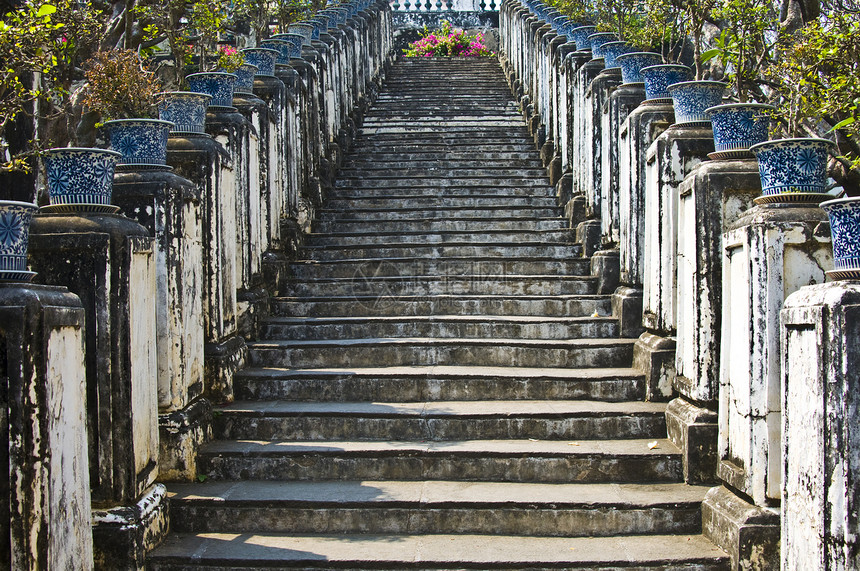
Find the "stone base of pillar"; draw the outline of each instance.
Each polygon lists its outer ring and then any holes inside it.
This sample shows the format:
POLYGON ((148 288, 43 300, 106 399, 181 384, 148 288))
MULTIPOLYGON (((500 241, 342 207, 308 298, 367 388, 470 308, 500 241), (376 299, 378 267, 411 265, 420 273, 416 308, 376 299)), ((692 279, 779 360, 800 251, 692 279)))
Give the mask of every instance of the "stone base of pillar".
POLYGON ((675 353, 676 343, 674 338, 660 335, 647 331, 642 333, 634 346, 633 357, 633 367, 644 372, 646 385, 646 399, 650 401, 667 401, 672 395, 673 382, 675 375, 675 353))
POLYGON ((636 338, 640 336, 644 329, 642 325, 643 297, 643 292, 641 288, 633 288, 625 286, 619 286, 612 295, 612 315, 619 320, 619 336, 625 338, 636 338))
POLYGON ((159 459, 159 479, 163 481, 194 481, 197 476, 197 452, 201 445, 212 438, 211 431, 211 404, 207 399, 201 398, 183 409, 159 415, 160 454, 159 459))
POLYGON ((244 339, 238 335, 234 335, 218 343, 207 343, 204 349, 204 376, 206 384, 206 396, 216 403, 229 402, 233 401, 233 374, 244 364, 247 352, 247 347, 244 339))
POLYGON ((289 261, 288 257, 281 251, 268 251, 263 254, 262 261, 262 270, 264 287, 271 296, 278 296, 282 290, 284 282, 287 276, 289 261))
POLYGON ((619 285, 620 269, 620 255, 618 249, 609 249, 595 252, 591 258, 591 275, 597 278, 597 294, 610 294, 615 292, 619 285))
POLYGON ((566 207, 572 198, 573 186, 573 177, 572 173, 568 172, 560 176, 559 180, 555 183, 555 187, 557 200, 557 205, 561 207, 566 207))
POLYGON ((555 155, 555 146, 551 140, 545 140, 543 144, 539 148, 539 152, 542 163, 544 167, 549 167, 555 155))
POLYGON ((576 242, 582 245, 582 253, 584 257, 591 257, 598 249, 600 245, 600 239, 601 225, 599 220, 587 220, 576 225, 576 242))
POLYGON ((94 547, 94 569, 99 570, 141 570, 145 568, 145 555, 159 544, 168 533, 169 511, 166 488, 161 484, 155 484, 146 491, 134 505, 113 507, 105 509, 96 509, 92 510, 93 524, 92 528, 94 547))
POLYGON ((666 421, 669 439, 682 451, 684 479, 688 484, 715 483, 716 479, 718 427, 716 411, 696 405, 682 397, 678 397, 669 402, 666 411, 666 421))
POLYGON ((549 164, 547 168, 548 177, 549 177, 551 186, 555 186, 562 177, 562 158, 556 155, 552 159, 549 164))
POLYGON ((547 141, 547 133, 546 124, 542 123, 540 114, 536 114, 535 117, 536 120, 534 129, 532 133, 536 150, 541 150, 547 141))
POLYGON ((738 496, 723 485, 709 490, 702 505, 703 534, 731 557, 731 570, 778 570, 780 566, 780 517, 778 512, 761 508, 738 496))
POLYGON ((240 336, 247 340, 257 340, 259 332, 261 320, 268 315, 269 292, 264 288, 260 286, 251 289, 237 291, 237 329, 240 336))
MULTIPOLYGON (((578 194, 580 195, 572 196, 564 206, 565 216, 570 222, 570 228, 578 228, 579 225, 586 221, 586 217, 585 213, 586 209, 586 200, 584 195, 578 194)), ((573 193, 572 182, 571 180, 571 193, 573 193)))

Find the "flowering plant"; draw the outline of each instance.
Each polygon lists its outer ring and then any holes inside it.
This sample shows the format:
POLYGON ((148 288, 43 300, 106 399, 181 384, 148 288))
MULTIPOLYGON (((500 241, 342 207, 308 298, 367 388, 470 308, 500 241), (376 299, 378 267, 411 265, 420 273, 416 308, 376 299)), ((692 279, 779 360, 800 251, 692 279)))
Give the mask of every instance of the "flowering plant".
POLYGON ((98 53, 85 63, 84 74, 87 81, 83 103, 91 111, 98 112, 103 120, 133 118, 149 118, 154 116, 154 110, 159 100, 158 93, 164 89, 154 72, 150 71, 135 51, 115 49, 98 53))
POLYGON ((244 58, 242 54, 232 46, 222 46, 218 52, 217 69, 230 73, 231 73, 237 70, 244 62, 244 58))
POLYGON ((468 35, 461 29, 452 30, 450 22, 443 20, 441 30, 430 32, 425 29, 420 40, 410 43, 408 48, 403 50, 405 57, 459 56, 466 57, 480 57, 495 56, 496 54, 488 49, 483 42, 483 34, 478 34, 474 36, 468 35))

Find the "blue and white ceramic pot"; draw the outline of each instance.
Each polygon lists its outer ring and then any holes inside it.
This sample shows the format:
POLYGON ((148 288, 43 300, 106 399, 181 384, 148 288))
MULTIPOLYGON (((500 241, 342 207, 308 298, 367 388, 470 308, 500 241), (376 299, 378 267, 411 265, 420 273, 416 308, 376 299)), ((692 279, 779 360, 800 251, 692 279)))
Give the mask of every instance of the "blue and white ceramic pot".
POLYGON ((642 68, 657 65, 662 62, 662 55, 652 52, 629 52, 620 55, 616 58, 616 62, 620 65, 623 84, 642 84, 643 80, 641 72, 642 68))
POLYGON ((287 31, 289 33, 293 33, 298 34, 302 36, 304 40, 302 45, 310 45, 312 36, 315 27, 311 24, 305 23, 295 23, 289 25, 287 31))
POLYGON ((755 103, 735 103, 720 105, 706 109, 711 118, 716 152, 711 154, 711 158, 724 159, 753 157, 749 150, 751 146, 767 140, 769 131, 770 119, 768 112, 774 110, 773 106, 755 103))
POLYGON ((691 80, 693 76, 692 70, 687 66, 676 64, 661 64, 642 68, 640 72, 645 85, 646 97, 646 101, 671 103, 672 99, 669 94, 668 90, 668 86, 676 83, 685 82, 691 80))
POLYGON ((275 65, 279 54, 278 50, 263 48, 248 48, 241 50, 246 63, 257 66, 258 70, 256 75, 260 77, 274 77, 275 65))
POLYGON ((23 202, 0 200, 0 281, 30 281, 35 274, 26 270, 27 254, 30 224, 33 214, 37 212, 38 208, 35 204, 23 202))
POLYGON ((158 119, 124 119, 105 122, 104 126, 108 134, 111 149, 122 154, 118 166, 130 165, 153 166, 166 165, 167 142, 173 123, 158 119))
POLYGON ((797 138, 767 141, 751 146, 749 150, 754 154, 758 162, 763 196, 785 195, 783 202, 811 201, 810 194, 819 196, 827 190, 827 165, 829 156, 836 148, 835 143, 829 140, 814 138, 797 138))
POLYGON ((220 72, 203 72, 199 73, 191 74, 186 77, 190 91, 207 94, 211 96, 209 107, 222 108, 232 108, 232 103, 234 88, 237 77, 235 74, 220 72))
POLYGON ((272 40, 286 41, 290 46, 286 49, 281 46, 282 57, 286 54, 287 59, 285 63, 289 63, 289 59, 296 58, 301 58, 302 50, 304 43, 304 37, 295 33, 285 33, 272 36, 272 40))
POLYGON ((270 38, 260 42, 261 47, 278 52, 276 59, 276 65, 288 65, 292 49, 292 43, 282 38, 270 38))
POLYGON ((635 48, 626 42, 620 41, 615 41, 604 44, 600 47, 604 58, 604 69, 620 69, 620 64, 616 61, 618 57, 624 54, 633 52, 635 48))
POLYGON ((211 99, 211 95, 195 92, 168 92, 161 93, 162 101, 159 105, 159 118, 174 123, 169 133, 186 135, 191 134, 201 134, 205 133, 206 110, 211 99))
POLYGON ((329 19, 324 16, 316 16, 313 18, 311 18, 307 21, 315 26, 315 30, 312 39, 319 39, 320 35, 327 32, 328 28, 329 19))
POLYGON ((596 31, 596 27, 591 25, 583 25, 572 29, 568 35, 569 39, 575 42, 578 51, 591 51, 591 46, 588 37, 596 31))
POLYGON ((830 222, 834 263, 834 270, 827 272, 828 277, 835 279, 860 279, 860 197, 847 197, 820 203, 820 207, 827 212, 830 222))
POLYGON ((111 205, 113 179, 116 166, 122 155, 117 152, 105 149, 69 147, 50 149, 44 153, 43 160, 45 165, 50 203, 54 205, 82 204, 103 205, 111 205))
POLYGON ((328 29, 337 28, 339 21, 339 15, 337 11, 332 9, 319 10, 316 14, 318 18, 323 16, 328 17, 328 29))
POLYGON ((720 104, 727 84, 715 81, 687 81, 669 85, 667 89, 673 101, 676 124, 710 124, 710 116, 705 110, 720 104))
POLYGON ((237 77, 234 87, 234 93, 249 94, 253 94, 254 78, 258 69, 258 67, 244 62, 234 73, 237 77))
POLYGON ((617 41, 617 37, 614 33, 602 32, 596 32, 598 33, 593 33, 588 36, 588 40, 590 44, 593 58, 604 58, 603 46, 608 43, 617 41))

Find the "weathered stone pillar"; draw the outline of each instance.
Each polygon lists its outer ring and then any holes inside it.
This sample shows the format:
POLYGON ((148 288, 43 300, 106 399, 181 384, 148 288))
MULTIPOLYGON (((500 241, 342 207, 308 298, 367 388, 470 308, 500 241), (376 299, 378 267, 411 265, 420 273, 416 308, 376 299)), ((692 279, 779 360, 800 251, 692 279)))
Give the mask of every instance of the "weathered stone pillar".
POLYGON ((645 372, 648 400, 668 399, 671 395, 674 376, 676 311, 676 278, 678 187, 688 173, 714 150, 711 127, 675 124, 661 134, 647 150, 646 167, 643 302, 643 324, 646 330, 639 338, 634 349, 634 367, 645 372))
MULTIPOLYGON (((566 209, 566 216, 571 222, 572 227, 577 227, 590 216, 587 204, 593 201, 594 187, 590 188, 590 165, 593 135, 588 126, 591 115, 591 103, 586 100, 586 93, 591 83, 603 69, 603 59, 589 59, 578 68, 573 77, 574 83, 571 93, 571 119, 572 131, 571 135, 572 147, 571 151, 572 183, 573 200, 566 209), (592 197, 588 198, 590 192, 592 197)), ((599 242, 591 245, 589 251, 584 252, 584 256, 590 256, 599 242)), ((591 52, 582 52, 581 59, 591 58, 591 52)), ((597 226, 599 232, 599 222, 597 226)))
POLYGON ((803 287, 786 299, 782 313, 783 487, 781 556, 783 569, 851 570, 860 568, 859 530, 857 516, 860 499, 860 460, 857 428, 860 424, 860 388, 857 375, 860 326, 860 284, 856 281, 840 281, 803 287))
POLYGON ((719 410, 718 476, 726 485, 710 490, 703 504, 703 529, 705 534, 732 556, 733 565, 752 560, 751 565, 779 561, 779 507, 782 487, 781 470, 782 382, 779 315, 786 297, 803 286, 824 281, 825 271, 832 268, 832 256, 827 217, 821 209, 803 204, 758 205, 728 227, 723 237, 722 304, 719 410))
MULTIPOLYGON (((158 380, 158 405, 162 416, 160 469, 162 478, 189 478, 197 475, 185 470, 194 454, 180 446, 168 427, 165 415, 185 410, 202 396, 204 387, 204 345, 202 291, 202 255, 200 203, 196 188, 189 180, 167 171, 118 172, 114 179, 113 200, 125 214, 145 227, 155 240, 157 298, 156 309, 158 380)), ((193 448, 200 442, 193 439, 186 443, 193 448)))
POLYGON ((751 158, 747 160, 720 160, 703 162, 686 177, 679 189, 677 270, 677 314, 675 376, 673 386, 680 396, 669 403, 666 413, 670 439, 683 451, 685 480, 689 483, 713 482, 716 478, 717 444, 717 400, 719 385, 720 317, 722 306, 722 235, 724 228, 735 221, 753 205, 753 200, 762 194, 757 162, 751 158))
POLYGON ((645 194, 645 171, 647 150, 651 144, 674 120, 674 112, 671 103, 646 101, 632 111, 622 125, 619 134, 618 184, 619 248, 619 286, 612 298, 613 315, 619 319, 621 337, 637 337, 642 333, 644 240, 645 194))
POLYGON ((164 485, 154 483, 159 473, 156 322, 156 255, 153 239, 144 227, 122 216, 106 214, 52 215, 35 216, 30 230, 30 266, 50 285, 66 286, 81 299, 85 313, 87 424, 89 435, 89 474, 91 491, 95 567, 101 569, 143 569, 145 555, 167 532, 167 503, 164 485))
POLYGON ((17 571, 68 570, 89 570, 93 564, 88 458, 84 335, 85 313, 79 298, 62 287, 0 282, 0 376, 5 382, 0 427, 5 440, 3 444, 4 495, 1 503, 5 516, 0 519, 0 535, 3 539, 0 565, 17 571))
MULTIPOLYGON (((232 380, 234 372, 243 362, 246 349, 244 340, 237 334, 237 282, 235 262, 236 252, 236 184, 230 156, 221 144, 208 135, 191 137, 170 137, 168 144, 168 162, 175 167, 177 173, 191 180, 195 186, 201 202, 202 280, 202 292, 204 345, 204 382, 205 396, 217 402, 232 401, 232 380)), ((208 429, 178 413, 169 425, 171 433, 176 437, 202 438, 208 429)), ((204 413, 206 406, 193 408, 196 412, 204 413)))
POLYGON ((562 169, 563 173, 556 186, 556 193, 559 205, 564 207, 566 217, 574 227, 584 220, 584 197, 575 182, 581 168, 580 155, 577 154, 580 142, 577 138, 579 128, 577 121, 581 113, 581 104, 578 96, 580 84, 578 80, 579 71, 591 58, 591 53, 587 51, 573 51, 565 58, 563 63, 566 81, 562 87, 565 93, 565 113, 563 122, 564 130, 562 137, 562 169), (575 196, 579 199, 574 201, 575 196))

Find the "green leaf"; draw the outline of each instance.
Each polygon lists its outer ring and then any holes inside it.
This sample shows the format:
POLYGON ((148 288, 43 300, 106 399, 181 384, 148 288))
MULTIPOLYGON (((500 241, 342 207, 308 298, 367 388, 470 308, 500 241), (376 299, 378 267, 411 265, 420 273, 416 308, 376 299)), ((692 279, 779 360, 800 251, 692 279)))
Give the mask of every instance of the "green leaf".
POLYGON ((828 132, 831 132, 845 127, 854 123, 856 118, 850 117, 839 122, 831 128, 828 132))
POLYGON ((713 48, 708 50, 707 50, 701 54, 701 59, 702 63, 706 62, 718 56, 723 52, 717 48, 713 48))
POLYGON ((43 4, 39 9, 35 17, 42 17, 47 16, 56 12, 57 8, 50 4, 43 4))
POLYGON ((206 481, 207 477, 206 475, 202 474, 198 474, 198 475, 196 478, 198 482, 202 483, 206 481))

